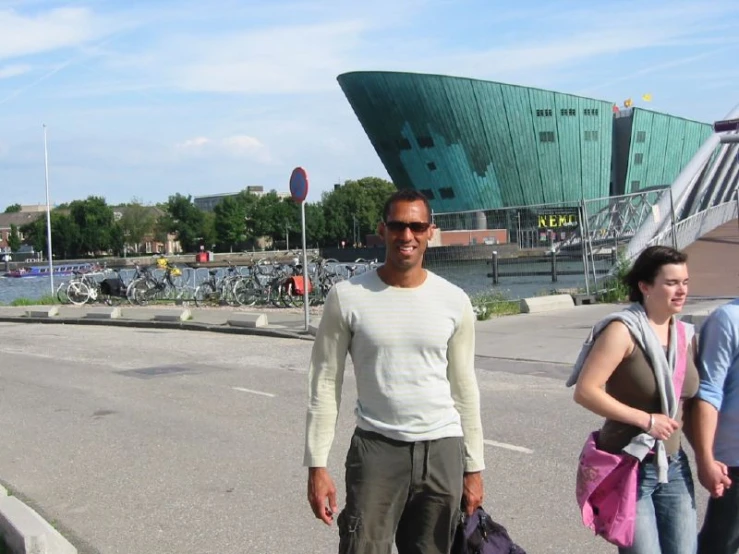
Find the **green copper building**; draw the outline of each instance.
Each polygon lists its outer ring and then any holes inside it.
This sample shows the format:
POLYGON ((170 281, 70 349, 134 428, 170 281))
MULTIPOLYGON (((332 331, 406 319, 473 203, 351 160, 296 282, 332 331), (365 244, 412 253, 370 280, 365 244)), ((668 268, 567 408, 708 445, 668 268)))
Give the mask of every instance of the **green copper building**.
POLYGON ((428 197, 435 213, 519 207, 555 203, 577 206, 581 200, 621 195, 670 184, 713 131, 710 125, 638 108, 617 110, 611 102, 508 84, 447 76, 386 72, 353 72, 338 76, 339 84, 397 188, 416 188, 428 197))

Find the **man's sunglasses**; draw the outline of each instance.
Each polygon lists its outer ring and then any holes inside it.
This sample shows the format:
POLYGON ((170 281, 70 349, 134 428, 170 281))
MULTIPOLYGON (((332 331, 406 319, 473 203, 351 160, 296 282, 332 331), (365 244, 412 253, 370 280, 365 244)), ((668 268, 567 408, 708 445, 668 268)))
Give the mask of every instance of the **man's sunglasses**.
POLYGON ((394 233, 401 233, 408 229, 410 229, 413 234, 420 234, 426 232, 430 228, 431 224, 427 222, 415 221, 411 222, 395 221, 385 221, 385 227, 390 231, 394 233))

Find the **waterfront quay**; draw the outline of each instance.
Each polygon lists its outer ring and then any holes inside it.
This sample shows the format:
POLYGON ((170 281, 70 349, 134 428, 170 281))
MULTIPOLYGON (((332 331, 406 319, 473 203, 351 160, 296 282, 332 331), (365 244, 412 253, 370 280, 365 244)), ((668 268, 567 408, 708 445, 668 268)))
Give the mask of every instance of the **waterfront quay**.
MULTIPOLYGON (((82 554, 181 554, 267 552, 294 554, 337 551, 338 532, 315 521, 306 501, 306 470, 301 466, 307 393, 307 371, 312 341, 301 331, 302 313, 281 310, 263 311, 270 325, 292 333, 266 336, 247 328, 232 332, 211 332, 206 325, 224 327, 229 308, 195 312, 189 321, 137 321, 134 326, 92 318, 95 324, 64 324, 64 312, 36 323, 25 312, 49 308, 0 308, 0 387, 4 393, 0 409, 0 482, 59 529, 82 554), (200 320, 202 332, 186 329, 200 320)), ((575 469, 582 442, 602 420, 575 404, 564 382, 593 323, 620 306, 595 304, 536 314, 524 314, 476 322, 476 362, 486 443, 485 507, 529 553, 610 554, 614 549, 581 525, 574 494, 575 469)), ((739 282, 739 234, 735 223, 718 229, 689 247, 692 294, 684 312, 696 322, 736 293, 739 282)), ((344 504, 343 461, 354 424, 355 379, 349 363, 335 440, 328 464, 344 504)), ((698 516, 702 522, 707 494, 697 485, 698 516)), ((321 313, 314 312, 310 320, 317 325, 321 313)))

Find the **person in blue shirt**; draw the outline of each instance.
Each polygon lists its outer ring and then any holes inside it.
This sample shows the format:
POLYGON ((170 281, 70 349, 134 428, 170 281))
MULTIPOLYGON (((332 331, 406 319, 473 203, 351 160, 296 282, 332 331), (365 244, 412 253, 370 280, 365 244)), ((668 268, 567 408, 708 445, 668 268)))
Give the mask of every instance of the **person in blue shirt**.
POLYGON ((736 554, 739 550, 739 487, 736 483, 739 479, 739 298, 714 310, 701 327, 698 354, 698 365, 701 381, 692 416, 694 443, 699 480, 711 495, 702 529, 699 535, 698 554, 736 554))

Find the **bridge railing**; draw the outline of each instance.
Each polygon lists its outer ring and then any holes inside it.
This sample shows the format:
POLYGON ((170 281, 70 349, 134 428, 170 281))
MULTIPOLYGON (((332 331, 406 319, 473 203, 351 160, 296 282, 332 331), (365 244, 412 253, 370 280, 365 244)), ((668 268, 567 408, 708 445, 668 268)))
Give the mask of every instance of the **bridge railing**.
POLYGON ((653 238, 647 245, 669 245, 681 250, 693 243, 703 236, 721 225, 739 217, 739 196, 738 199, 719 204, 697 213, 677 223, 674 228, 669 228, 653 238))

